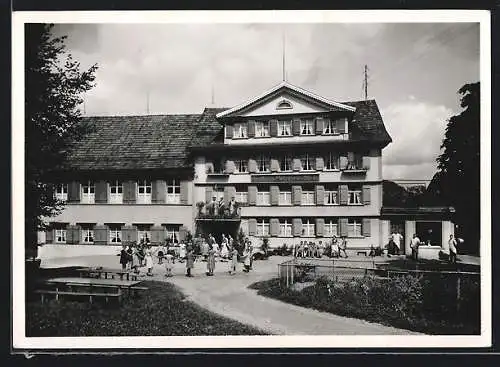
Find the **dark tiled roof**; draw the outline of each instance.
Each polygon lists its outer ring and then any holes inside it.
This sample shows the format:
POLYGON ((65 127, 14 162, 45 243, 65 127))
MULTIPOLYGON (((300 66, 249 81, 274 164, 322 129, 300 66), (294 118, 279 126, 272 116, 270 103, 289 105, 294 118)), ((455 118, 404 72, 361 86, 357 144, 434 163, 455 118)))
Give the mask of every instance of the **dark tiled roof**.
POLYGON ((385 128, 382 118, 375 100, 365 100, 367 101, 343 102, 342 103, 356 108, 353 118, 353 121, 350 125, 350 140, 361 140, 376 141, 385 144, 392 142, 392 139, 385 128))

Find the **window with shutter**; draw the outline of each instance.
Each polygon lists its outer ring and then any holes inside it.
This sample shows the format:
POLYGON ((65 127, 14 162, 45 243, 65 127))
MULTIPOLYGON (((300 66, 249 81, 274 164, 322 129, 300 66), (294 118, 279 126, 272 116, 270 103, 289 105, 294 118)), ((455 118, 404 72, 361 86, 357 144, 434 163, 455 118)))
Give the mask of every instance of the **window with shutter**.
POLYGON ((365 237, 370 237, 371 235, 371 219, 367 218, 364 218, 362 221, 362 235, 365 237))
POLYGON ((114 180, 109 183, 109 202, 112 204, 122 204, 123 202, 123 194, 124 190, 122 181, 114 180))
POLYGON ((231 139, 233 136, 233 126, 231 125, 227 125, 226 123, 225 128, 225 134, 226 132, 225 136, 226 138, 231 139))
POLYGON ((248 222, 248 234, 251 236, 255 236, 257 231, 257 220, 255 219, 249 219, 248 222))
POLYGON ((95 202, 98 203, 107 203, 108 201, 107 193, 108 193, 107 183, 108 182, 100 180, 102 181, 97 181, 95 189, 96 191, 95 202))
POLYGON ((363 186, 362 198, 364 205, 369 205, 371 201, 371 187, 369 186, 363 186))

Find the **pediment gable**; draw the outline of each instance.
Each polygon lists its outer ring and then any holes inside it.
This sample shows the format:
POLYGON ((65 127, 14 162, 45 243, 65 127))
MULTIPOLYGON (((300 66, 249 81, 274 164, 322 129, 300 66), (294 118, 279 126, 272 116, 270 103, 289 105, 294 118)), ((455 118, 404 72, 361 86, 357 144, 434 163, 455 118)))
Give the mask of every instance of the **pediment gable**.
POLYGON ((329 100, 310 92, 285 82, 284 82, 270 90, 239 105, 217 114, 217 118, 241 116, 277 115, 286 114, 315 113, 333 111, 355 111, 354 107, 329 100))

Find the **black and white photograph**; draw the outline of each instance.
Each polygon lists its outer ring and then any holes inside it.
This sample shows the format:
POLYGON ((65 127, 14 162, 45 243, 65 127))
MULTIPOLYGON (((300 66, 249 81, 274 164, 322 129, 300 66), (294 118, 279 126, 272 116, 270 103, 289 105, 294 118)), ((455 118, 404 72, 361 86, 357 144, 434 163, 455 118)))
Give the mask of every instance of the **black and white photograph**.
POLYGON ((13 327, 14 347, 31 349, 102 348, 263 347, 474 347, 491 345, 490 150, 490 44, 489 13, 480 11, 378 12, 320 10, 307 12, 173 12, 13 13, 13 197, 17 205, 13 207, 13 327))

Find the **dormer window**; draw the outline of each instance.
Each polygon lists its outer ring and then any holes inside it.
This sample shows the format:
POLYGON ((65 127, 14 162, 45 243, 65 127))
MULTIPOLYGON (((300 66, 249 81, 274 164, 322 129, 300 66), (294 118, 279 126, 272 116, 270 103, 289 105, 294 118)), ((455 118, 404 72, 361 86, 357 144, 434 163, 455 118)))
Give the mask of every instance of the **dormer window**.
POLYGON ((247 124, 245 123, 235 123, 233 127, 233 138, 247 138, 247 124))
POLYGON ((276 108, 277 109, 291 109, 293 108, 292 104, 288 101, 287 100, 283 100, 279 102, 276 108))

